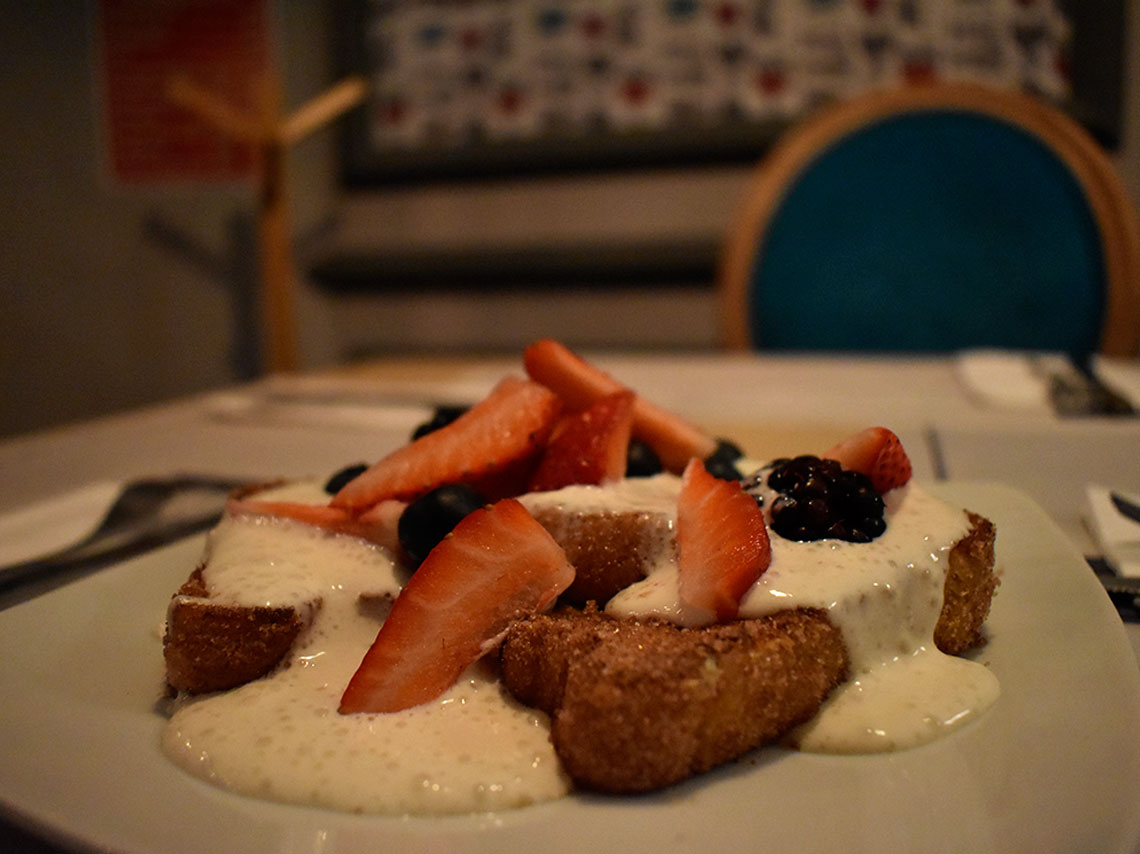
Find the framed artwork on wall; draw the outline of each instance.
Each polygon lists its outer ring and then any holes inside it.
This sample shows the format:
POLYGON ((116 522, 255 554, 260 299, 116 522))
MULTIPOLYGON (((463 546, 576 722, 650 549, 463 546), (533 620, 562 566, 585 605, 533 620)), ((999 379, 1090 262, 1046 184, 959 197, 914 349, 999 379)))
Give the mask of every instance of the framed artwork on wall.
POLYGON ((348 0, 340 19, 338 55, 348 70, 364 73, 370 86, 369 104, 346 123, 343 152, 344 177, 352 185, 479 177, 555 171, 754 160, 783 129, 824 102, 868 90, 928 79, 965 79, 1031 92, 1069 110, 1111 148, 1119 131, 1122 0, 1085 4, 1045 0, 656 0, 652 2, 552 0, 348 0))

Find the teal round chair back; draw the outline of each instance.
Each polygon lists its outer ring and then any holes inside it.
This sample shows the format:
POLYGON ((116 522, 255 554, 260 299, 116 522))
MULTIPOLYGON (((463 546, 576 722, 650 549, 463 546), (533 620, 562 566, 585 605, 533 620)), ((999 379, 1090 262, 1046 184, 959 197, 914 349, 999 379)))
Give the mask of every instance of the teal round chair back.
POLYGON ((1006 117, 954 107, 929 106, 872 117, 820 145, 789 174, 772 198, 752 241, 741 297, 732 309, 742 313, 752 347, 787 350, 946 352, 966 348, 995 347, 1066 352, 1082 360, 1100 349, 1109 301, 1103 225, 1072 165, 1050 143, 1006 117))

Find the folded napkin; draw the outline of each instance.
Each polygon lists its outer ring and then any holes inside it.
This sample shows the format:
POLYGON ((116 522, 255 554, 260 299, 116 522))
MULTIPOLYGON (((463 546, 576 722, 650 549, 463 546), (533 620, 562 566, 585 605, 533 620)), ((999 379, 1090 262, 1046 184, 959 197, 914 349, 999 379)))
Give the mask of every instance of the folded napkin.
MULTIPOLYGON (((1087 487, 1088 511, 1087 519, 1091 533, 1105 557, 1116 571, 1123 576, 1140 577, 1140 523, 1127 518, 1116 508, 1111 499, 1112 490, 1095 484, 1087 487)), ((1114 490, 1117 494, 1140 506, 1140 495, 1114 490)))
MULTIPOLYGON (((1042 369, 1042 357, 1032 357, 1024 352, 987 349, 966 350, 957 355, 956 370, 960 381, 971 396, 980 404, 988 408, 1013 411, 1047 413, 1051 411, 1049 372, 1042 369)), ((1061 364, 1065 364, 1063 357, 1058 357, 1061 364)))

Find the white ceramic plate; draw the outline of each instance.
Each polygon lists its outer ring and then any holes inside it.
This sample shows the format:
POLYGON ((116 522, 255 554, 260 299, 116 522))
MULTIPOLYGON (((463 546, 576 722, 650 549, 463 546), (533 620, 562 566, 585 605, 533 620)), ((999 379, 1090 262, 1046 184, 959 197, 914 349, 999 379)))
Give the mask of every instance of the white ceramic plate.
POLYGON ((991 517, 998 525, 998 556, 1005 576, 989 622, 991 641, 980 655, 1002 681, 1003 697, 980 721, 932 745, 893 755, 850 757, 803 755, 774 748, 658 795, 633 798, 575 796, 552 804, 491 816, 404 820, 355 816, 267 803, 232 795, 190 778, 165 760, 158 747, 162 718, 153 710, 162 680, 159 628, 170 593, 188 572, 201 546, 197 538, 124 564, 0 613, 0 799, 12 816, 65 843, 126 852, 242 851, 248 854, 373 851, 641 850, 662 852, 751 850, 880 852, 1134 851, 1140 837, 1140 675, 1118 617, 1078 555, 1038 507, 1018 492, 992 485, 942 484, 934 491, 991 517))

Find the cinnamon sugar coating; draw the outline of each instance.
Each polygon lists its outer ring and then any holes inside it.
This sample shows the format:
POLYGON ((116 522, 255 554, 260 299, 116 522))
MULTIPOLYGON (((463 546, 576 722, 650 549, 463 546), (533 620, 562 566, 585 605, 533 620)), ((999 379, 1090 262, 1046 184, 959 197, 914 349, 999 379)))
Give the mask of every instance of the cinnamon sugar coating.
POLYGON ((291 648, 304 623, 297 610, 291 607, 247 606, 227 605, 206 599, 207 591, 199 567, 190 577, 170 603, 163 643, 167 685, 174 690, 195 694, 229 689, 263 676, 276 666, 291 648))
POLYGON ((975 513, 966 511, 972 528, 951 550, 943 595, 943 605, 934 634, 935 645, 944 653, 957 655, 986 642, 981 628, 989 613, 993 596, 999 583, 995 570, 994 548, 996 533, 994 525, 987 519, 975 513))
POLYGON ((504 684, 519 701, 546 711, 552 718, 552 741, 568 775, 582 788, 613 793, 638 793, 662 788, 720 765, 774 739, 814 715, 824 699, 845 677, 848 657, 841 637, 822 611, 810 609, 791 610, 764 617, 694 629, 664 623, 619 620, 591 610, 566 610, 521 620, 508 633, 500 657, 504 684))

